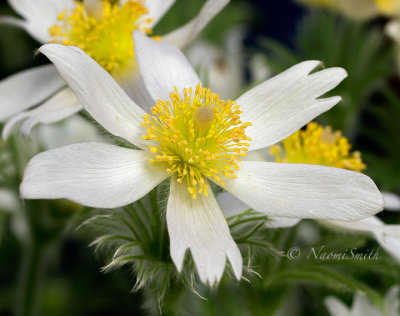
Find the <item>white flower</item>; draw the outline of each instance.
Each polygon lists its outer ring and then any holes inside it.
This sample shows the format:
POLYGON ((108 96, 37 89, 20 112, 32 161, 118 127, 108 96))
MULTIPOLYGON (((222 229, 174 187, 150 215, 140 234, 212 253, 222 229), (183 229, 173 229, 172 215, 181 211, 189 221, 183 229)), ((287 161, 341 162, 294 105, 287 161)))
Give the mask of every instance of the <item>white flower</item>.
MULTIPOLYGON (((238 92, 243 91, 245 87, 246 75, 244 46, 245 28, 240 26, 235 26, 228 31, 222 48, 203 40, 194 43, 186 50, 186 55, 193 68, 199 71, 199 76, 202 81, 207 83, 207 87, 211 90, 217 93, 223 98, 230 98, 237 96, 238 92)), ((260 54, 252 56, 249 62, 249 71, 250 81, 257 83, 263 81, 271 76, 271 71, 266 65, 266 57, 260 54)))
MULTIPOLYGON (((0 17, 0 23, 12 24, 23 28, 31 35, 41 43, 58 42, 64 44, 77 46, 83 49, 112 74, 130 96, 141 106, 147 106, 152 103, 151 97, 147 94, 136 66, 133 52, 132 31, 136 29, 148 34, 157 22, 163 17, 175 0, 147 0, 143 2, 135 0, 120 0, 114 5, 111 1, 93 0, 86 0, 82 2, 71 0, 22 0, 9 0, 10 5, 22 16, 23 20, 10 17, 0 17)), ((11 118, 7 123, 2 133, 4 139, 8 136, 15 124, 24 121, 21 131, 25 136, 29 135, 32 128, 39 123, 47 124, 57 122, 70 116, 82 109, 74 94, 69 90, 53 65, 45 65, 20 72, 0 81, 0 122, 11 118)), ((227 4, 230 0, 208 0, 195 18, 180 28, 162 37, 163 41, 184 47, 194 39, 216 14, 227 4)))
POLYGON ((88 206, 110 208, 126 205, 142 197, 163 180, 172 177, 166 214, 170 241, 171 256, 177 268, 181 271, 186 250, 190 249, 201 281, 211 284, 218 282, 223 274, 227 256, 236 277, 240 279, 242 271, 242 259, 238 248, 231 237, 227 223, 208 185, 210 180, 222 186, 251 207, 272 217, 336 219, 347 221, 362 219, 378 212, 383 208, 382 197, 372 180, 365 175, 335 168, 308 165, 245 161, 239 159, 248 147, 253 150, 271 145, 291 134, 316 116, 340 102, 340 97, 318 98, 340 83, 347 75, 342 68, 330 68, 310 74, 321 62, 314 61, 300 63, 242 95, 236 102, 219 100, 218 96, 200 87, 200 80, 180 51, 171 45, 154 41, 135 31, 135 54, 147 88, 153 99, 158 101, 152 109, 153 116, 146 113, 127 96, 109 74, 79 48, 50 44, 39 49, 54 63, 85 109, 110 133, 125 139, 140 148, 135 150, 93 142, 76 144, 44 152, 33 158, 27 166, 20 189, 22 198, 54 199, 67 198, 88 206))
POLYGON ((384 302, 384 310, 380 309, 369 301, 365 295, 361 293, 356 293, 353 303, 351 310, 343 303, 335 297, 329 297, 325 299, 325 304, 331 316, 398 316, 400 303, 399 298, 399 287, 394 285, 388 292, 385 297, 384 302))

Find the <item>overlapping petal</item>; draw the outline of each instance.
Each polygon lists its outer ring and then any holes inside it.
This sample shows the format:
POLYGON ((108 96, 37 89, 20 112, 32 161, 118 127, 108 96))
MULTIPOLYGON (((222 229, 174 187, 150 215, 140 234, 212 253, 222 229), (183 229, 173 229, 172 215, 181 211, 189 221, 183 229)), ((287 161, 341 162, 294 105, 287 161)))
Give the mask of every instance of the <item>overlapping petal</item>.
POLYGON ((127 205, 141 198, 162 181, 168 177, 167 172, 148 161, 150 157, 148 151, 133 150, 102 143, 90 142, 88 143, 79 143, 47 151, 39 154, 30 161, 26 168, 23 181, 20 188, 21 197, 28 199, 51 199, 66 198, 87 206, 103 208, 114 208, 127 205))
POLYGON ((41 47, 40 51, 48 57, 53 62, 84 108, 105 128, 111 133, 127 140, 133 144, 141 148, 145 148, 150 144, 140 137, 146 133, 140 124, 143 119, 144 111, 130 99, 113 78, 90 57, 79 48, 71 46, 65 46, 57 44, 48 44, 41 47))
MULTIPOLYGON (((242 213, 251 208, 232 194, 228 192, 221 192, 216 197, 218 204, 226 217, 234 216, 242 213)), ((285 228, 294 226, 302 219, 293 218, 275 217, 271 217, 265 225, 270 228, 285 228)))
POLYGON ((175 86, 180 94, 183 90, 183 88, 196 87, 200 80, 190 64, 180 50, 175 47, 165 43, 154 41, 137 31, 134 32, 135 51, 136 59, 143 77, 145 85, 152 98, 155 100, 161 99, 165 100, 169 99, 169 94, 174 91, 175 86))
POLYGON ((237 99, 237 103, 240 105, 243 112, 240 119, 244 122, 250 122, 254 125, 249 127, 246 133, 252 140, 250 146, 250 150, 254 150, 269 146, 287 137, 306 124, 314 118, 324 112, 328 110, 340 101, 341 97, 335 97, 319 99, 318 98, 338 85, 347 75, 346 71, 341 68, 330 68, 310 74, 320 63, 319 61, 308 61, 297 64, 284 72, 268 80, 245 93, 237 99))
POLYGON ((232 238, 226 221, 212 193, 207 197, 201 194, 195 201, 187 191, 187 187, 176 182, 176 177, 172 177, 171 182, 170 194, 167 207, 167 221, 170 240, 170 249, 172 259, 180 272, 182 268, 185 254, 188 248, 192 255, 199 275, 202 282, 213 285, 221 279, 224 271, 227 257, 230 262, 237 280, 241 278, 242 268, 242 258, 239 250, 232 238))
POLYGON ((58 14, 62 12, 66 8, 72 8, 75 4, 73 0, 34 0, 36 1, 28 0, 9 0, 10 5, 26 20, 25 27, 30 34, 40 42, 44 43, 49 42, 51 39, 48 29, 56 22, 58 14))
POLYGON ((148 9, 149 13, 148 12, 148 17, 152 19, 152 22, 148 25, 150 25, 150 27, 154 26, 164 15, 175 2, 175 0, 146 0, 145 4, 148 9))
POLYGON ((59 75, 56 69, 53 65, 44 65, 17 73, 7 78, 0 81, 0 121, 2 121, 17 113, 33 106, 45 100, 66 84, 59 75))
POLYGON ((163 36, 163 41, 170 44, 180 48, 184 48, 195 39, 198 35, 217 14, 231 1, 229 0, 207 0, 198 15, 193 19, 183 26, 175 30, 170 33, 163 36))
POLYGON ((271 217, 333 219, 345 221, 356 221, 370 216, 383 209, 383 199, 374 182, 368 177, 362 174, 342 169, 315 165, 289 164, 266 162, 257 162, 243 161, 236 173, 237 178, 231 179, 226 179, 226 189, 252 208, 271 217))

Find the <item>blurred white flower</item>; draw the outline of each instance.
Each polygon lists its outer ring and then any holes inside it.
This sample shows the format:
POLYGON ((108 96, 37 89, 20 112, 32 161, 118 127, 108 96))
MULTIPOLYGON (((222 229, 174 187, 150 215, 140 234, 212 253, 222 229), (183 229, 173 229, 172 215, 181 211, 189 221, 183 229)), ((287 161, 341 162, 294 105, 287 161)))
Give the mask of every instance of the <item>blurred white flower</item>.
POLYGON ((335 219, 349 221, 365 218, 380 211, 383 206, 382 197, 372 180, 363 174, 341 169, 320 166, 241 161, 247 150, 254 150, 273 144, 289 135, 316 116, 340 102, 340 97, 319 98, 338 85, 347 75, 342 68, 330 68, 309 74, 321 63, 317 61, 303 62, 252 89, 238 98, 237 102, 220 100, 219 96, 200 86, 200 80, 182 53, 173 46, 152 40, 135 31, 135 54, 147 88, 153 99, 158 101, 152 109, 152 115, 146 113, 128 97, 108 73, 79 48, 53 44, 45 45, 40 49, 55 65, 87 111, 112 134, 126 139, 140 149, 135 150, 93 142, 70 145, 42 153, 33 158, 27 166, 21 188, 21 197, 46 199, 67 198, 85 205, 104 208, 114 208, 126 205, 142 197, 166 178, 172 177, 166 214, 170 241, 171 256, 178 270, 182 269, 186 249, 191 250, 201 281, 212 285, 219 281, 223 274, 227 256, 236 277, 240 279, 242 271, 242 259, 238 248, 231 236, 228 226, 208 184, 210 180, 223 187, 251 207, 272 217, 335 219))
POLYGON ((400 303, 399 298, 399 287, 394 285, 388 292, 385 297, 384 302, 384 310, 382 310, 369 301, 367 297, 363 294, 358 292, 355 295, 352 307, 350 308, 343 303, 335 297, 327 297, 325 300, 325 304, 331 316, 398 316, 400 303))
MULTIPOLYGON (((130 0, 109 1, 95 0, 84 1, 64 0, 49 1, 45 0, 9 0, 10 5, 22 16, 23 20, 10 17, 0 17, 0 22, 15 25, 23 28, 41 43, 53 42, 80 47, 106 69, 120 84, 135 102, 146 109, 154 102, 145 90, 143 81, 137 69, 133 47, 132 33, 136 29, 148 35, 156 23, 163 17, 175 0, 148 0, 144 1, 130 0)), ((0 122, 9 119, 2 132, 3 138, 7 137, 17 122, 24 121, 21 131, 25 136, 29 135, 33 127, 39 123, 50 124, 64 119, 83 109, 74 94, 69 90, 53 65, 45 65, 20 72, 0 81, 0 122)), ((162 37, 162 41, 184 47, 194 39, 216 14, 227 4, 230 0, 208 0, 195 18, 180 28, 162 37)))
POLYGON ((0 211, 11 213, 15 211, 16 209, 20 208, 20 202, 16 194, 12 191, 8 189, 4 189, 0 188, 0 211))
POLYGON ((47 149, 46 150, 68 145, 79 142, 88 141, 93 141, 108 142, 108 138, 99 131, 94 125, 89 123, 84 119, 78 116, 74 116, 67 120, 61 122, 55 125, 40 125, 37 131, 38 135, 38 140, 43 148, 47 149))
POLYGON ((380 0, 297 0, 299 3, 304 4, 309 6, 324 7, 340 13, 350 18, 358 20, 365 20, 373 18, 379 15, 380 11, 376 3, 380 0))
POLYGON ((197 42, 188 49, 187 53, 188 59, 195 69, 199 70, 200 77, 207 85, 211 90, 217 92, 221 98, 227 98, 233 96, 243 89, 245 76, 243 42, 245 32, 242 27, 235 27, 229 31, 222 49, 210 43, 203 41, 197 42))
MULTIPOLYGON (((210 90, 217 92, 221 98, 228 98, 233 96, 237 96, 240 91, 243 91, 246 85, 246 72, 245 65, 246 59, 243 42, 246 31, 244 27, 236 26, 229 30, 222 48, 205 41, 201 40, 191 45, 186 54, 193 67, 198 70, 200 79, 207 84, 210 90)), ((272 74, 266 65, 265 56, 260 55, 256 55, 249 59, 249 74, 251 82, 257 82, 264 81, 272 74)))
POLYGON ((355 222, 326 221, 319 221, 325 225, 331 226, 331 228, 351 232, 356 232, 368 235, 372 237, 390 254, 400 263, 400 225, 387 225, 376 217, 374 216, 355 222))
POLYGON ((299 3, 304 4, 309 6, 324 7, 340 13, 350 18, 358 20, 367 20, 375 18, 380 15, 393 16, 400 16, 400 1, 396 0, 297 0, 299 3))

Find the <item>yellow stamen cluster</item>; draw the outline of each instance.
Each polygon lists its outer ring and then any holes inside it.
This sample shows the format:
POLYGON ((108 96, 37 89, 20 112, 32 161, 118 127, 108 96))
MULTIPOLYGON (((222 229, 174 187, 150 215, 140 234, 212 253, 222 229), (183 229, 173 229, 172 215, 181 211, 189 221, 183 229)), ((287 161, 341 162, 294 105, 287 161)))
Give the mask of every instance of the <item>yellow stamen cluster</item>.
POLYGON ((275 156, 276 162, 314 164, 323 165, 351 170, 360 172, 366 168, 366 165, 362 162, 360 152, 350 152, 351 146, 346 138, 342 136, 340 131, 333 132, 330 127, 323 127, 314 122, 310 122, 307 126, 306 130, 300 130, 283 140, 280 145, 274 145, 270 147, 270 153, 275 156))
POLYGON ((150 162, 165 164, 167 172, 177 175, 177 181, 181 184, 184 180, 188 187, 188 191, 195 200, 198 192, 207 195, 208 186, 204 176, 225 187, 225 182, 221 179, 221 175, 230 178, 236 177, 234 173, 239 169, 238 163, 248 150, 250 138, 245 135, 245 129, 252 123, 242 123, 240 119, 240 106, 230 100, 226 101, 220 100, 217 94, 211 93, 209 89, 203 88, 198 84, 194 92, 192 88, 184 89, 182 99, 176 87, 174 92, 170 93, 170 100, 158 100, 155 106, 151 108, 152 115, 146 113, 142 126, 146 127, 146 135, 141 138, 152 141, 156 144, 148 146, 155 157, 150 162))
POLYGON ((398 0, 375 0, 375 3, 376 5, 382 13, 389 15, 400 15, 400 1, 398 0))
POLYGON ((142 18, 148 11, 141 0, 129 0, 122 4, 118 1, 102 0, 100 6, 94 10, 89 10, 84 3, 77 1, 74 9, 70 12, 66 9, 58 15, 58 22, 48 30, 53 38, 52 42, 76 46, 83 50, 105 69, 111 73, 116 70, 122 70, 135 65, 134 54, 134 46, 132 35, 134 30, 140 30, 145 33, 152 33, 146 26, 151 20, 142 18))

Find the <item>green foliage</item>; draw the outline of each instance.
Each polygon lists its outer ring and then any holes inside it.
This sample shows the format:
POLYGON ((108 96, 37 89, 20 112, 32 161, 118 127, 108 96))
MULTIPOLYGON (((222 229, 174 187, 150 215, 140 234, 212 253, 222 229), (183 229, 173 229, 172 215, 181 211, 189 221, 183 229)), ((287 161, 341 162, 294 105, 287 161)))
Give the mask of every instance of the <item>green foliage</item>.
POLYGON ((366 114, 375 128, 371 128, 369 123, 361 126, 361 136, 365 144, 362 149, 364 159, 368 167, 368 173, 379 183, 379 187, 383 190, 400 193, 400 170, 399 166, 400 156, 400 126, 398 122, 400 121, 400 97, 398 93, 398 82, 394 81, 394 87, 385 87, 378 96, 374 98, 373 103, 366 114))
POLYGON ((274 73, 278 73, 303 60, 321 60, 324 67, 343 67, 349 74, 348 78, 329 94, 342 96, 343 101, 332 109, 318 118, 321 123, 343 131, 346 136, 353 140, 359 127, 359 120, 362 112, 368 105, 369 98, 385 85, 386 79, 395 73, 392 64, 394 56, 394 47, 385 39, 382 29, 378 26, 355 21, 347 20, 332 13, 320 11, 314 11, 305 17, 296 34, 296 50, 294 51, 277 42, 270 39, 263 39, 261 45, 265 48, 266 54, 270 56, 268 65, 274 73))

